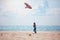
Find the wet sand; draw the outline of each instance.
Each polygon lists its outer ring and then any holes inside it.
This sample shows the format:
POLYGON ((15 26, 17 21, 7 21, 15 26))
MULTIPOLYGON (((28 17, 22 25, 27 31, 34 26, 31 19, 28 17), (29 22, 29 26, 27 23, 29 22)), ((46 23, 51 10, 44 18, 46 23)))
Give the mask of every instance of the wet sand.
POLYGON ((60 32, 55 32, 57 31, 54 32, 52 32, 48 31, 50 32, 46 31, 41 31, 37 32, 37 34, 32 33, 34 32, 26 31, 0 31, 0 40, 60 40, 60 32))

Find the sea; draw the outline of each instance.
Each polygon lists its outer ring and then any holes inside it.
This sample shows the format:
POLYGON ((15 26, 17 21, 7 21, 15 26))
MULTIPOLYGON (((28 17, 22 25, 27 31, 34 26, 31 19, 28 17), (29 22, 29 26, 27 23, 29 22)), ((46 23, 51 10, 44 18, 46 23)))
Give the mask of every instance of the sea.
MULTIPOLYGON (((0 26, 0 31, 33 31, 34 27, 33 29, 33 26, 0 26)), ((36 26, 37 31, 60 31, 60 26, 36 26)))

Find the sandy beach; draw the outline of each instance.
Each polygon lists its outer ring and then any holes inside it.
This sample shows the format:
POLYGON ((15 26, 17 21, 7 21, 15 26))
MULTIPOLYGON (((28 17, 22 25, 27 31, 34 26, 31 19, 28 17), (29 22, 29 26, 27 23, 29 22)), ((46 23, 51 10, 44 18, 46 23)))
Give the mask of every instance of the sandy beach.
POLYGON ((0 40, 60 40, 60 32, 55 32, 57 31, 54 32, 52 32, 48 31, 50 32, 46 31, 41 31, 37 32, 37 34, 32 33, 34 32, 26 31, 0 31, 0 40))

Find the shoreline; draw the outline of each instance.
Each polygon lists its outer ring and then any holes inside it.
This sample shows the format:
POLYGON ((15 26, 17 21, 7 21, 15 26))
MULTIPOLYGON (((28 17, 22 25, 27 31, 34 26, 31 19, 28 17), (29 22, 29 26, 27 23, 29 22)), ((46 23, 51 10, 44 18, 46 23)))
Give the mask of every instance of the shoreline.
MULTIPOLYGON (((1 32, 34 32, 32 31, 0 31, 1 32)), ((60 32, 60 31, 37 31, 38 33, 41 32, 60 32)))

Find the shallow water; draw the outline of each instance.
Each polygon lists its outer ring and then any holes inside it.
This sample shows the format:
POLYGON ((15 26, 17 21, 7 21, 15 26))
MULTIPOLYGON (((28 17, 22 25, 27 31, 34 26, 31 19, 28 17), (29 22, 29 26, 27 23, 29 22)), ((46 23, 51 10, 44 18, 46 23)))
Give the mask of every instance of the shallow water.
MULTIPOLYGON (((0 26, 0 31, 33 31, 33 27, 31 26, 0 26)), ((37 26, 36 29, 37 27, 37 31, 60 31, 60 26, 37 26)))

